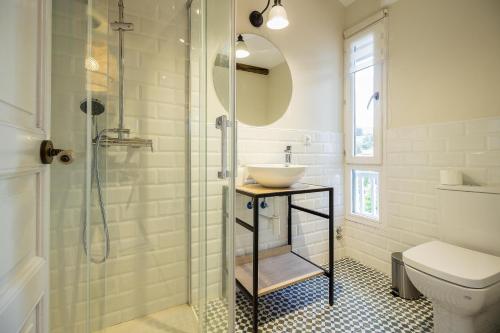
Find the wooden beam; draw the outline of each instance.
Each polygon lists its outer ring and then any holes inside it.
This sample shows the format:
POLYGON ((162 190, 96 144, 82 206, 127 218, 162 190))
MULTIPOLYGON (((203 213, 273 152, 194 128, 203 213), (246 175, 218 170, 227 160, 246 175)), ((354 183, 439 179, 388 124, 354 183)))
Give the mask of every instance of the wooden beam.
POLYGON ((252 73, 264 75, 268 75, 269 73, 269 69, 259 67, 245 64, 239 63, 236 64, 236 69, 242 71, 250 72, 252 73))
MULTIPOLYGON (((263 75, 269 75, 269 69, 264 68, 245 64, 240 63, 236 63, 236 70, 244 71, 263 75)), ((225 55, 218 54, 215 61, 215 66, 223 67, 228 68, 229 64, 228 57, 225 55)))

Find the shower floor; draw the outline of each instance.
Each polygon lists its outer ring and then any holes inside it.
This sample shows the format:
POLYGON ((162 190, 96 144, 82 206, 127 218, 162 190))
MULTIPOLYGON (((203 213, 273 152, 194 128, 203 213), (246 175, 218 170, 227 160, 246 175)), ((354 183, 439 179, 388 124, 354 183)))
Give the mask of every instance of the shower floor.
POLYGON ((178 333, 193 333, 197 332, 198 321, 191 307, 187 305, 181 305, 157 312, 147 316, 118 324, 93 333, 163 333, 167 332, 178 333))

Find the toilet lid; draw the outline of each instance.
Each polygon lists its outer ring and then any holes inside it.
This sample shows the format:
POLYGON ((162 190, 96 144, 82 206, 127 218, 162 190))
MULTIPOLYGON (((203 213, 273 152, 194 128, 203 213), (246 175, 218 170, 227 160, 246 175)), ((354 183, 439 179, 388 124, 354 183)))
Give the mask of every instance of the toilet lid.
POLYGON ((495 256, 463 248, 442 242, 437 241, 433 241, 409 249, 403 253, 403 260, 405 264, 413 268, 446 281, 462 286, 470 288, 484 288, 494 284, 500 281, 500 257, 495 256))

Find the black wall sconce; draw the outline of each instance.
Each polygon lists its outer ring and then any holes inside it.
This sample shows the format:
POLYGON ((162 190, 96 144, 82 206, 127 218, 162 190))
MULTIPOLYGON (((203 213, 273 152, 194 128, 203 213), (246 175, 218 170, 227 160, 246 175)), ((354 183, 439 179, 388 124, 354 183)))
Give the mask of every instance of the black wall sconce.
MULTIPOLYGON (((288 26, 289 24, 286 11, 282 5, 280 0, 274 0, 274 4, 270 10, 266 24, 267 27, 271 29, 276 30, 282 29, 288 26)), ((260 12, 258 11, 252 11, 249 17, 250 22, 253 26, 258 27, 262 26, 264 20, 263 15, 269 7, 271 0, 268 0, 266 7, 260 12)))

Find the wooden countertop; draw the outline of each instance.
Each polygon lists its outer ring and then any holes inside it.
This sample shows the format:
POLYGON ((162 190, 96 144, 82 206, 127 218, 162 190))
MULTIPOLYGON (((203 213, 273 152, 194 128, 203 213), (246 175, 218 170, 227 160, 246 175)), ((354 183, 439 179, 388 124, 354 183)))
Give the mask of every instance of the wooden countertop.
POLYGON ((287 188, 270 188, 257 184, 248 184, 236 187, 236 192, 245 195, 252 197, 263 197, 280 196, 284 196, 294 194, 308 193, 317 192, 327 191, 334 188, 318 185, 309 184, 303 183, 297 183, 287 188))

